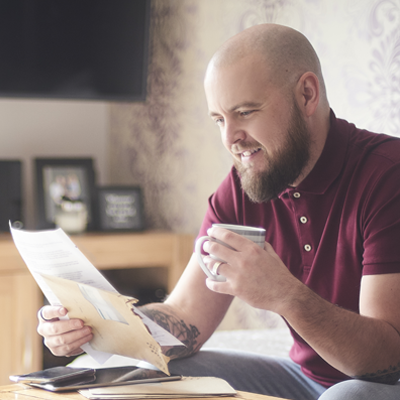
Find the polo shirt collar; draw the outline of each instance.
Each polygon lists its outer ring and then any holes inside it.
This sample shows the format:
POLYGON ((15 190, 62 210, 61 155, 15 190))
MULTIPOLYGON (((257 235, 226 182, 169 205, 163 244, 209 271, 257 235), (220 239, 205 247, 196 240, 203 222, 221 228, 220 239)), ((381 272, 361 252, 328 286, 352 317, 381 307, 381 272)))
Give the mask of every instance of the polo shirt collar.
POLYGON ((322 152, 314 167, 305 179, 295 188, 289 188, 282 193, 279 197, 294 190, 306 192, 313 194, 324 194, 325 192, 336 179, 342 169, 348 145, 348 137, 346 129, 339 129, 340 121, 336 117, 333 111, 331 109, 330 116, 330 127, 324 147, 322 152))

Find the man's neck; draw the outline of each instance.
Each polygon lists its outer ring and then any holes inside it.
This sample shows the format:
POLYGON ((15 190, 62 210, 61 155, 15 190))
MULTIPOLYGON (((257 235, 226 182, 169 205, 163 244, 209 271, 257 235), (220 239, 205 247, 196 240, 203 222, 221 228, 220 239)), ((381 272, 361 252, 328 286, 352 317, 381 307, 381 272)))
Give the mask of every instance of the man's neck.
POLYGON ((304 169, 296 180, 291 186, 296 187, 307 177, 314 167, 321 155, 325 145, 330 127, 330 108, 328 112, 324 112, 324 116, 319 118, 315 118, 311 123, 309 127, 310 131, 311 142, 310 147, 310 158, 304 169))

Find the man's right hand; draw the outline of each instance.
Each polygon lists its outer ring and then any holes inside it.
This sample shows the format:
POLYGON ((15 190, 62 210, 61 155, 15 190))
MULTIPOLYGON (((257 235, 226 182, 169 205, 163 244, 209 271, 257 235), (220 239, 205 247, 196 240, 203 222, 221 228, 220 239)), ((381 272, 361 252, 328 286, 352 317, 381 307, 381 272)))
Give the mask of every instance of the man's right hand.
POLYGON ((83 353, 83 351, 80 347, 91 340, 93 336, 90 326, 85 326, 83 321, 79 319, 69 319, 61 320, 60 318, 67 315, 67 310, 61 306, 43 306, 38 313, 38 319, 39 323, 36 331, 44 338, 44 343, 49 349, 54 356, 74 356, 83 353))

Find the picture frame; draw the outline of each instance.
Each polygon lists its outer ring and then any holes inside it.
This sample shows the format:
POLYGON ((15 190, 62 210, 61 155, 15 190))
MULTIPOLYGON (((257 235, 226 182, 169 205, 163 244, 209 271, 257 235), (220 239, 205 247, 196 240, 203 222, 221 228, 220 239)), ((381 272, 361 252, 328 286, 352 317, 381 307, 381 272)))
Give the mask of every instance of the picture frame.
POLYGON ((143 206, 142 189, 138 186, 111 186, 97 187, 97 221, 98 229, 102 231, 141 231, 145 229, 145 220, 143 206))
POLYGON ((87 216, 87 223, 86 230, 95 230, 96 226, 95 215, 95 189, 96 187, 94 167, 92 158, 34 158, 36 181, 36 193, 37 229, 51 229, 55 227, 55 217, 57 208, 62 198, 67 198, 72 200, 81 202, 86 206, 87 216))

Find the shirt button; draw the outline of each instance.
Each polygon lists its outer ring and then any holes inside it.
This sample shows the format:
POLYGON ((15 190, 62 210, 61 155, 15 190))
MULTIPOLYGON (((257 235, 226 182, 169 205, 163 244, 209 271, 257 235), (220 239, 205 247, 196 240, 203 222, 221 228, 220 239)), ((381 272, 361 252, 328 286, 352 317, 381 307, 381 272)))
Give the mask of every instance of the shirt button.
POLYGON ((309 221, 308 220, 305 216, 301 216, 303 217, 300 217, 300 222, 304 224, 305 224, 309 221))
POLYGON ((300 198, 301 194, 298 192, 294 192, 293 195, 293 197, 297 199, 298 198, 300 198))
POLYGON ((311 245, 307 244, 304 246, 305 251, 310 252, 312 248, 311 245))

